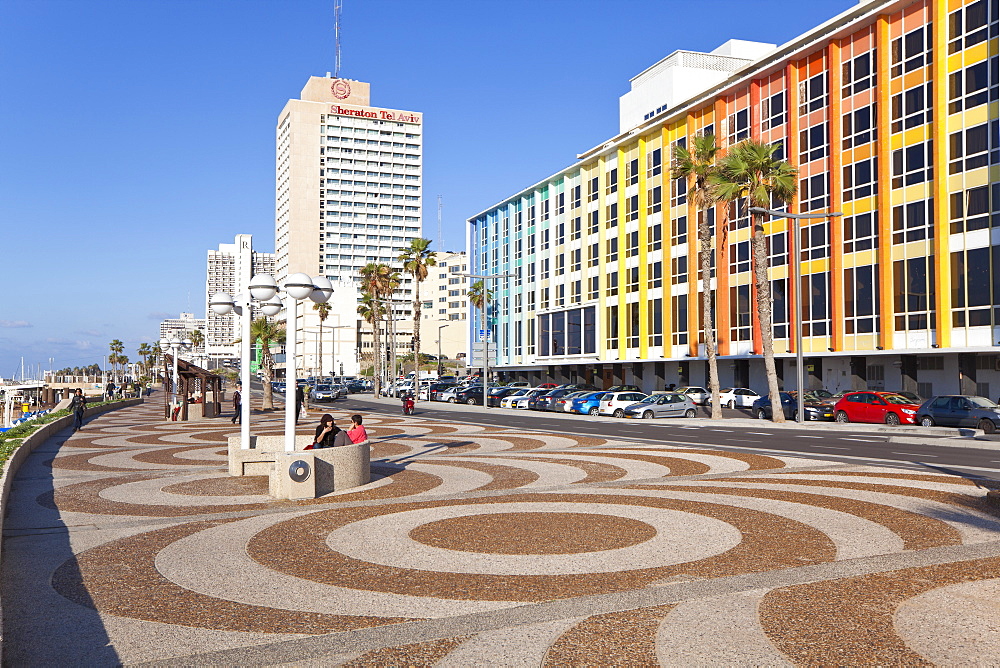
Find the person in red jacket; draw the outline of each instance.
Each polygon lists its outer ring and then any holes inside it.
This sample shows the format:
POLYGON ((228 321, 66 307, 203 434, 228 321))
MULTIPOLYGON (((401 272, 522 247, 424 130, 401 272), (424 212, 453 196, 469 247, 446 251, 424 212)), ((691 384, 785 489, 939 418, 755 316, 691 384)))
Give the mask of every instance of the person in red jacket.
POLYGON ((351 415, 352 427, 346 432, 352 443, 359 443, 368 440, 366 430, 362 423, 362 416, 358 414, 351 415))

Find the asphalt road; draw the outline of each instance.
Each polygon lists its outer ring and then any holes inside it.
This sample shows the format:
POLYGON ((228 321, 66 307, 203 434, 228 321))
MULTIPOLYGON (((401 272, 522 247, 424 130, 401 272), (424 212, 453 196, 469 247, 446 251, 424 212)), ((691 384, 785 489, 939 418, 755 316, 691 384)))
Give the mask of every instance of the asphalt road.
MULTIPOLYGON (((653 420, 552 416, 544 412, 477 407, 473 410, 444 403, 420 401, 415 416, 427 419, 497 426, 507 428, 604 437, 642 442, 742 450, 763 453, 784 453, 860 464, 905 466, 920 469, 918 462, 962 469, 972 473, 994 477, 1000 472, 1000 443, 993 449, 888 442, 888 435, 860 429, 856 432, 824 428, 826 423, 808 423, 801 428, 768 428, 769 422, 728 424, 726 420, 702 425, 678 424, 668 418, 653 420)), ((377 401, 368 395, 350 395, 348 399, 331 404, 341 410, 353 410, 355 406, 359 412, 400 414, 399 403, 377 401)), ((724 409, 724 417, 750 417, 738 410, 724 409)))

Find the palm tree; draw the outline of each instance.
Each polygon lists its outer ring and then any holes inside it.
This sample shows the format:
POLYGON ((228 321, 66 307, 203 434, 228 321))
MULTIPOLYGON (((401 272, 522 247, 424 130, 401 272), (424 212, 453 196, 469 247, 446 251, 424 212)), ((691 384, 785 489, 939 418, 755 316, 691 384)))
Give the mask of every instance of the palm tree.
MULTIPOLYGON (((192 350, 196 350, 203 345, 205 341, 205 337, 203 333, 200 329, 194 329, 188 337, 192 344, 192 350)), ((199 359, 200 355, 196 354, 194 359, 199 359)))
POLYGON ((318 362, 318 376, 323 377, 322 356, 322 333, 323 323, 327 318, 331 309, 329 303, 324 302, 322 303, 314 303, 312 308, 318 312, 320 323, 319 327, 318 352, 319 361, 318 362))
MULTIPOLYGON (((387 315, 391 325, 394 316, 390 298, 393 292, 398 288, 401 281, 400 274, 384 263, 369 263, 360 270, 362 294, 367 294, 382 304, 382 308, 376 309, 378 318, 373 324, 374 352, 375 356, 379 361, 376 367, 379 371, 382 367, 380 357, 381 353, 379 337, 379 321, 387 315), (389 302, 389 307, 385 306, 385 302, 389 302)), ((376 384, 380 389, 379 376, 376 372, 376 384)), ((396 350, 392 350, 393 356, 396 350)), ((374 393, 378 396, 378 390, 374 393)))
POLYGON ((111 353, 108 358, 108 362, 112 368, 112 377, 117 378, 117 371, 118 355, 124 352, 124 345, 121 340, 116 339, 109 343, 109 348, 111 353))
MULTIPOLYGON (((788 203, 795 195, 797 170, 786 161, 774 159, 773 154, 777 147, 752 140, 746 140, 733 147, 720 163, 718 172, 711 179, 718 199, 730 202, 746 197, 750 207, 771 208, 772 202, 788 203)), ((770 398, 774 422, 784 422, 783 412, 777 408, 781 406, 774 359, 772 314, 773 302, 768 275, 767 248, 764 237, 763 216, 755 211, 752 215, 753 225, 752 252, 756 291, 757 311, 770 398)), ((801 258, 792 258, 795 263, 801 258)))
POLYGON ((364 320, 372 326, 373 336, 373 369, 374 393, 377 398, 380 394, 381 388, 381 366, 379 321, 383 318, 384 309, 381 302, 368 291, 363 290, 357 310, 364 320))
POLYGON ((398 259, 402 262, 404 271, 413 275, 415 282, 413 322, 414 323, 413 332, 414 368, 415 376, 419 382, 420 357, 420 320, 421 316, 420 285, 428 276, 428 268, 436 265, 436 252, 430 250, 431 239, 418 238, 411 240, 410 247, 404 250, 398 259))
POLYGON ((702 283, 702 303, 705 346, 709 369, 709 385, 712 419, 722 419, 717 357, 717 342, 712 311, 711 270, 712 237, 708 219, 708 213, 715 200, 710 178, 716 170, 716 155, 719 151, 714 135, 695 136, 691 151, 684 147, 675 147, 673 177, 686 179, 688 186, 688 195, 691 199, 698 217, 699 258, 702 283))
MULTIPOLYGON (((271 384, 273 375, 274 359, 270 352, 270 346, 285 341, 285 325, 269 321, 264 316, 251 321, 250 333, 252 342, 259 342, 262 347, 262 353, 261 370, 263 374, 263 397, 262 410, 273 410, 273 394, 271 384)), ((244 392, 249 396, 249 388, 244 388, 244 392)))
MULTIPOLYGON (((489 304, 493 297, 493 293, 487 289, 483 280, 478 280, 469 287, 467 296, 471 304, 480 311, 480 321, 482 329, 488 330, 488 326, 486 316, 489 304)), ((483 359, 485 364, 489 346, 489 334, 487 331, 487 338, 485 342, 483 354, 483 359)))
POLYGON ((149 375, 149 364, 148 359, 152 352, 150 344, 146 343, 142 343, 138 346, 137 353, 142 359, 142 364, 145 375, 149 375))

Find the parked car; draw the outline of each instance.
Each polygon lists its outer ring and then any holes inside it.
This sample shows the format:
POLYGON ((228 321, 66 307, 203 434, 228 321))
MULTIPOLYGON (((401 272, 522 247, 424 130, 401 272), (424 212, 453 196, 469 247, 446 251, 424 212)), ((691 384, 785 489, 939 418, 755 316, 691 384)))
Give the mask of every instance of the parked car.
POLYGON ((371 389, 368 385, 366 381, 360 380, 355 380, 346 382, 346 386, 350 394, 351 393, 359 393, 369 391, 371 389))
POLYGON ((459 386, 454 386, 452 387, 443 389, 436 394, 437 398, 433 400, 451 403, 456 403, 456 398, 457 394, 462 388, 459 386))
POLYGON ((599 413, 599 407, 600 399, 608 392, 602 391, 595 392, 586 392, 572 400, 569 411, 574 413, 596 415, 599 413))
POLYGON ((548 392, 549 388, 521 388, 527 391, 523 394, 517 393, 508 398, 512 399, 508 404, 508 408, 521 409, 527 409, 529 401, 534 397, 539 396, 548 392))
POLYGON ((570 388, 563 387, 554 389, 529 399, 528 408, 531 410, 546 411, 551 410, 554 402, 563 397, 577 390, 570 388))
POLYGON ((462 403, 472 405, 483 405, 483 388, 478 385, 473 385, 465 389, 458 391, 455 396, 455 403, 462 403))
POLYGON ((338 398, 339 396, 338 392, 329 384, 318 384, 310 391, 309 398, 310 402, 319 402, 332 401, 338 398))
POLYGON ((570 412, 575 398, 589 393, 589 391, 583 390, 577 390, 557 399, 550 405, 549 410, 557 412, 570 412))
POLYGON ((644 399, 647 395, 640 392, 608 392, 601 398, 599 406, 599 415, 610 415, 620 418, 625 416, 625 409, 630 406, 644 399))
POLYGON ((906 391, 898 391, 894 393, 911 400, 914 403, 920 404, 924 402, 924 399, 917 394, 912 392, 906 391))
POLYGON ((844 423, 852 422, 881 423, 892 425, 917 423, 917 415, 920 405, 896 393, 879 391, 863 391, 848 393, 835 404, 835 418, 837 422, 844 423))
POLYGON ((722 405, 732 409, 738 407, 752 407, 755 401, 761 396, 752 390, 745 388, 726 388, 720 391, 720 401, 722 405))
POLYGON ((518 399, 527 395, 531 390, 531 388, 515 388, 514 391, 501 399, 499 405, 502 408, 514 408, 513 403, 518 399))
POLYGON ((641 390, 638 386, 634 385, 616 385, 611 387, 603 391, 610 392, 620 392, 625 391, 640 392, 641 390))
POLYGON ((675 392, 689 395, 694 402, 699 405, 702 405, 706 403, 710 400, 710 393, 704 387, 692 386, 685 386, 676 388, 675 392))
POLYGON ((983 397, 966 395, 938 395, 924 402, 918 409, 917 418, 922 426, 929 427, 937 425, 946 426, 978 428, 989 434, 995 433, 1000 425, 1000 407, 991 400, 983 397))
POLYGON ((658 393, 646 397, 640 401, 629 406, 624 409, 625 416, 634 418, 651 419, 658 417, 667 417, 674 416, 692 418, 696 416, 696 406, 689 395, 676 393, 658 393))
POLYGON ((536 387, 540 389, 554 389, 559 386, 557 385, 559 384, 548 382, 550 383, 544 383, 537 386, 536 387))
POLYGON ((507 387, 491 388, 489 392, 487 400, 489 406, 494 406, 499 407, 503 398, 512 394, 523 388, 506 386, 507 387))
POLYGON ((506 384, 507 387, 514 387, 519 388, 530 387, 530 383, 526 381, 511 381, 506 384))
POLYGON ((585 390, 595 391, 599 388, 593 385, 585 383, 568 383, 558 385, 555 389, 585 390))
MULTIPOLYGON (((804 400, 804 421, 815 421, 824 420, 829 421, 834 419, 834 409, 828 404, 813 400, 806 396, 804 400)), ((796 395, 789 392, 779 392, 784 417, 789 420, 796 420, 798 408, 796 395)), ((769 396, 765 395, 759 398, 753 403, 752 410, 753 415, 759 419, 772 419, 773 414, 769 396)))

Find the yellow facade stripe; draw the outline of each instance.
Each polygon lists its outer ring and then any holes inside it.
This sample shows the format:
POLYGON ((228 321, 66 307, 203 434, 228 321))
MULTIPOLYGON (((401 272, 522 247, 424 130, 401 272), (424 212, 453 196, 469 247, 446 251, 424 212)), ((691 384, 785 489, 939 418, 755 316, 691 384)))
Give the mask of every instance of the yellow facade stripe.
POLYGON ((878 198, 879 204, 877 212, 879 234, 878 255, 878 266, 880 291, 879 298, 879 345, 887 350, 892 347, 894 320, 894 292, 891 251, 891 186, 890 133, 891 122, 890 111, 890 72, 891 62, 890 19, 888 15, 879 15, 877 22, 876 46, 878 91, 877 116, 878 137, 877 141, 878 173, 878 198))
POLYGON ((662 302, 663 353, 667 358, 672 356, 673 335, 672 298, 672 232, 671 186, 672 176, 670 169, 672 162, 672 157, 669 153, 670 144, 668 128, 664 124, 661 129, 662 163, 662 180, 663 184, 661 200, 662 204, 661 209, 661 244, 663 261, 662 302))
POLYGON ((618 293, 617 298, 619 306, 618 320, 619 324, 619 358, 623 360, 627 357, 627 343, 628 309, 626 297, 626 287, 627 273, 625 258, 626 227, 624 219, 625 213, 625 192, 626 188, 625 169, 625 148, 620 146, 617 150, 617 203, 618 207, 617 218, 618 258, 617 264, 618 282, 618 293))
POLYGON ((947 137, 948 92, 947 81, 947 45, 948 31, 947 12, 948 0, 932 0, 932 46, 934 56, 932 66, 933 94, 934 98, 932 131, 933 149, 934 252, 935 292, 934 301, 936 314, 937 342, 938 347, 951 347, 952 321, 951 315, 952 300, 949 241, 950 241, 947 178, 948 174, 947 137))
MULTIPOLYGON (((688 341, 689 355, 697 358, 699 341, 698 294, 698 240, 697 212, 691 190, 691 179, 689 178, 686 198, 687 208, 688 303, 688 341)), ((687 147, 689 151, 694 151, 695 119, 692 111, 687 117, 687 147)))
POLYGON ((638 231, 639 241, 639 303, 645 306, 641 311, 639 326, 639 356, 644 359, 648 357, 648 349, 649 333, 647 312, 649 308, 648 282, 649 272, 648 266, 647 221, 647 175, 646 164, 648 148, 646 137, 640 137, 638 144, 638 205, 639 227, 638 231))
MULTIPOLYGON (((607 343, 611 329, 611 323, 607 315, 607 310, 610 305, 606 292, 608 285, 608 268, 606 262, 604 250, 606 241, 604 205, 605 199, 605 156, 600 156, 595 164, 596 174, 590 177, 596 176, 598 180, 597 187, 598 243, 598 296, 599 300, 598 317, 601 324, 600 337, 600 347, 601 359, 606 359, 608 350, 607 343)), ((585 223, 589 226, 589 215, 585 223)))

